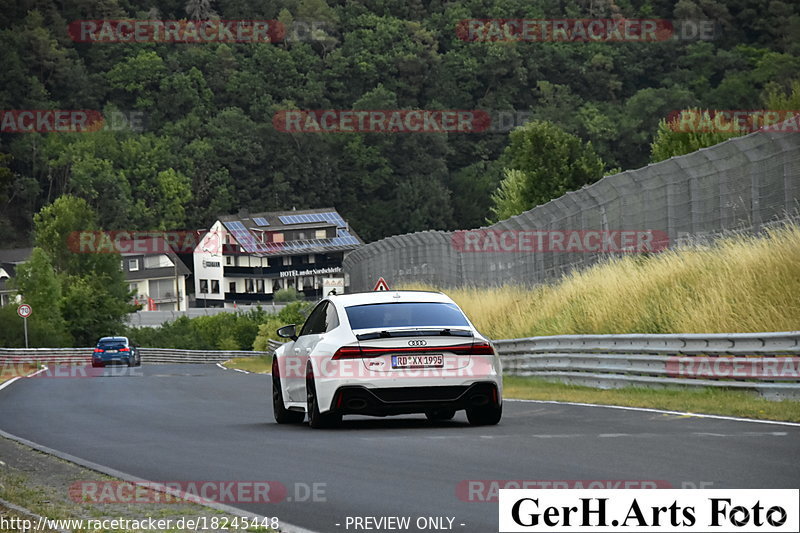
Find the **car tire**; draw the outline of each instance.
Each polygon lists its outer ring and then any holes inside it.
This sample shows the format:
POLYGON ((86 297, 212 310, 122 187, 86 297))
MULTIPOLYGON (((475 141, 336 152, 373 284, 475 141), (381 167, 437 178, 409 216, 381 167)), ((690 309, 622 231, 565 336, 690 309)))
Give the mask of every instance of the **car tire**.
POLYGON ((488 405, 484 406, 469 408, 466 411, 467 417, 470 424, 475 426, 494 425, 498 424, 502 417, 502 405, 488 405))
POLYGON ((443 421, 450 420, 454 417, 456 412, 455 409, 449 408, 440 408, 428 410, 424 413, 429 421, 443 421))
POLYGON ((135 364, 135 360, 133 356, 132 356, 128 358, 127 365, 129 367, 133 367, 135 364))
POLYGON ((279 367, 276 357, 273 357, 272 368, 272 395, 273 413, 276 423, 281 424, 297 424, 302 423, 305 418, 305 413, 301 412, 293 411, 286 409, 282 396, 282 391, 280 382, 279 367))
POLYGON ((139 354, 137 354, 135 366, 140 367, 142 363, 141 359, 141 355, 139 354))
POLYGON ((309 366, 307 370, 306 381, 307 405, 307 410, 309 421, 309 426, 316 429, 329 428, 334 427, 340 423, 342 418, 341 414, 326 413, 324 414, 320 412, 316 394, 315 383, 312 368, 309 366))

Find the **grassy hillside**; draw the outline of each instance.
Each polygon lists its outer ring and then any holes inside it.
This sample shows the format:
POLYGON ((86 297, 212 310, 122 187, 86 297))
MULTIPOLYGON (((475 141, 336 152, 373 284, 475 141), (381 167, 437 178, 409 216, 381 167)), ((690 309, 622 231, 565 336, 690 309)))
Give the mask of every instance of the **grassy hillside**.
POLYGON ((772 231, 762 237, 734 237, 721 240, 714 245, 673 250, 650 257, 630 256, 612 260, 567 276, 554 284, 528 289, 510 286, 495 288, 465 288, 446 291, 464 310, 482 332, 494 339, 564 334, 659 333, 700 333, 800 330, 800 226, 790 226, 772 231))

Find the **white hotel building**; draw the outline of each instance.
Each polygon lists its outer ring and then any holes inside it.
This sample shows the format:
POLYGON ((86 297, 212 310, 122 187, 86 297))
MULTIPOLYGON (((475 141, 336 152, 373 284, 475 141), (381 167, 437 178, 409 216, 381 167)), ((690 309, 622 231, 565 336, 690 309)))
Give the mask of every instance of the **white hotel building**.
POLYGON ((201 240, 194 253, 195 307, 233 307, 237 305, 253 305, 272 302, 274 293, 280 289, 293 288, 310 298, 320 298, 329 287, 337 287, 337 293, 347 284, 342 269, 342 261, 346 253, 364 244, 333 208, 311 210, 272 212, 253 214, 220 216, 201 240))

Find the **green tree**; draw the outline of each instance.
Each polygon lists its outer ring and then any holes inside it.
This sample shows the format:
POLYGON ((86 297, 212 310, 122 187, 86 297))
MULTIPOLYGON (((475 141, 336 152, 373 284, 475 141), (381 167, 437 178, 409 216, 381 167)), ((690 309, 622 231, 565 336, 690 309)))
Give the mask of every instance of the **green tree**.
POLYGON ((488 222, 495 222, 500 220, 504 220, 530 209, 530 205, 526 200, 526 196, 527 176, 523 171, 515 169, 503 169, 503 175, 504 177, 496 191, 492 194, 491 198, 493 203, 491 210, 495 219, 488 222))
MULTIPOLYGON (((73 340, 67 329, 67 324, 63 317, 61 309, 62 290, 61 281, 55 272, 49 257, 41 248, 34 248, 29 260, 17 267, 15 277, 10 281, 24 302, 30 305, 34 311, 28 321, 29 344, 31 347, 66 346, 71 345, 73 340)), ((22 328, 13 325, 20 320, 14 314, 9 316, 8 321, 3 321, 4 327, 13 327, 8 336, 0 336, 0 344, 7 346, 17 345, 24 346, 24 332, 22 328)), ((13 305, 8 308, 17 308, 13 305)))
MULTIPOLYGON (((34 217, 34 229, 37 254, 48 260, 41 265, 50 265, 60 287, 61 295, 58 305, 69 332, 77 345, 86 346, 93 344, 99 336, 108 335, 121 331, 126 315, 136 309, 129 303, 131 295, 120 266, 121 258, 117 253, 81 253, 75 247, 76 238, 82 231, 97 231, 96 215, 85 201, 73 196, 61 196, 52 204, 45 207, 34 217)), ((32 275, 23 280, 30 289, 24 293, 24 297, 53 299, 54 293, 50 276, 43 267, 32 271, 32 275), (47 291, 43 296, 36 293, 41 290, 47 291)))
POLYGON ((680 114, 671 120, 660 120, 654 141, 651 145, 651 162, 653 163, 665 160, 675 156, 681 156, 747 133, 744 129, 728 132, 714 131, 709 111, 701 111, 697 109, 683 110, 681 113, 688 113, 702 118, 692 123, 697 127, 684 131, 681 125, 680 114))
POLYGON ((800 109, 800 80, 794 80, 791 83, 788 91, 784 91, 780 85, 776 83, 771 83, 767 85, 763 99, 767 110, 772 110, 795 111, 800 109))
POLYGON ((590 142, 584 143, 577 137, 564 131, 550 122, 534 121, 513 130, 509 135, 510 143, 500 160, 506 170, 505 177, 498 190, 493 196, 492 212, 496 221, 515 215, 595 181, 603 176, 605 165, 595 152, 590 142))

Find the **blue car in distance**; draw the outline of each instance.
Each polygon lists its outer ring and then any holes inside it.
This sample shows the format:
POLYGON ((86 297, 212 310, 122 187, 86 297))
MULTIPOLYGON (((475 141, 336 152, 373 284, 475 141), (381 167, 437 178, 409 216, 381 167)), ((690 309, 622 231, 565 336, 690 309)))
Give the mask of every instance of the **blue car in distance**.
POLYGON ((141 365, 141 356, 137 345, 132 344, 127 337, 116 336, 114 337, 104 337, 99 340, 92 354, 92 367, 102 367, 109 363, 124 363, 130 366, 137 366, 141 365))

